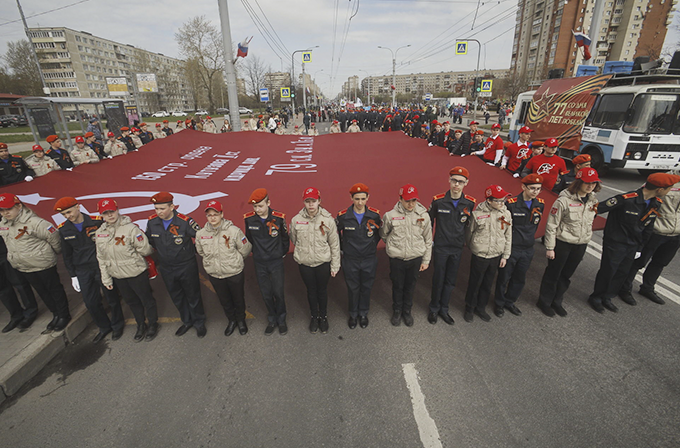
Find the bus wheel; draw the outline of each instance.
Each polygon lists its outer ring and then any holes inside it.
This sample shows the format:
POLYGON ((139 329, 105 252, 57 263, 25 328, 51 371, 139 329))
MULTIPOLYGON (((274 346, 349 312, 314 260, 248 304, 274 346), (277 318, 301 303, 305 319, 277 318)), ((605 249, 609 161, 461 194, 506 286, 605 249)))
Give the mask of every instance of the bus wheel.
POLYGON ((605 164, 603 155, 599 148, 593 147, 589 147, 591 148, 587 148, 582 152, 585 154, 589 154, 591 157, 591 167, 598 171, 599 174, 602 175, 606 174, 607 170, 607 166, 605 164))

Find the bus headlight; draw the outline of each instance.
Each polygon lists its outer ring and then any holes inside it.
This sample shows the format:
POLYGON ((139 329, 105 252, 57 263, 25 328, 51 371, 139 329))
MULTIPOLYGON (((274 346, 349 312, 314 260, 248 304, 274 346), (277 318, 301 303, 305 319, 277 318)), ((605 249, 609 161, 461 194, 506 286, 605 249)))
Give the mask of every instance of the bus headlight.
POLYGON ((633 154, 633 158, 636 160, 640 160, 641 159, 643 155, 642 152, 638 151, 633 154))

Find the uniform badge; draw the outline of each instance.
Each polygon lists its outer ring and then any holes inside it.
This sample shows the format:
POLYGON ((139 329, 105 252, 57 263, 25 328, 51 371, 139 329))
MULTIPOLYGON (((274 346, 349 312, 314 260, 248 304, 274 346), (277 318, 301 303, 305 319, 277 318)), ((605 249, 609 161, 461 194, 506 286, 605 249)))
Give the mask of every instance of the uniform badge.
POLYGON ((278 230, 274 228, 275 229, 272 229, 270 234, 271 234, 272 237, 274 237, 278 236, 278 230))
POLYGON ((539 224, 540 220, 540 216, 536 215, 538 216, 535 216, 534 220, 534 224, 536 225, 539 224))
POLYGON ((462 214, 464 215, 461 215, 460 223, 461 221, 461 223, 465 223, 468 219, 468 215, 462 214))
POLYGON ((367 235, 369 238, 373 236, 374 234, 374 232, 372 228, 369 228, 368 233, 367 231, 367 235))
POLYGON ((178 237, 174 239, 175 244, 180 245, 183 243, 183 238, 178 237))
POLYGON ((612 197, 606 201, 606 205, 610 207, 612 207, 616 205, 618 201, 616 197, 612 197))

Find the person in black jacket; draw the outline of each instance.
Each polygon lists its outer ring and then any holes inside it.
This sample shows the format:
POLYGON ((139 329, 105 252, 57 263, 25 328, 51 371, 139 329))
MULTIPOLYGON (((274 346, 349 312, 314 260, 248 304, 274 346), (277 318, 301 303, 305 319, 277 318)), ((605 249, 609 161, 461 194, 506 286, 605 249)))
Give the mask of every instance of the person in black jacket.
POLYGON ((178 309, 182 323, 174 335, 183 336, 191 327, 195 327, 199 338, 205 337, 207 330, 205 324, 206 318, 202 301, 198 266, 196 258, 196 250, 193 240, 200 227, 192 218, 177 212, 173 203, 174 197, 168 192, 159 192, 150 198, 157 213, 149 217, 146 233, 150 243, 156 250, 158 254, 158 269, 174 304, 178 309))
POLYGON ((352 206, 339 212, 336 219, 342 253, 342 265, 348 292, 348 306, 349 314, 348 325, 350 329, 356 328, 357 320, 361 328, 367 328, 369 320, 367 316, 370 304, 370 293, 376 277, 377 263, 377 246, 380 240, 379 230, 382 225, 382 221, 379 210, 365 205, 369 198, 369 189, 365 184, 357 183, 352 186, 349 191, 353 202, 352 206))
POLYGON ((463 155, 467 155, 471 153, 471 146, 475 140, 475 136, 477 132, 477 127, 479 123, 475 121, 471 121, 469 124, 469 130, 462 135, 461 139, 462 141, 459 154, 463 155))
POLYGON ((32 181, 35 176, 34 171, 28 167, 26 163, 21 156, 15 155, 10 155, 8 145, 4 143, 0 143, 0 185, 6 185, 22 181, 32 181))
POLYGON ((289 252, 290 241, 284 214, 270 208, 271 204, 267 190, 262 187, 253 191, 249 198, 248 203, 252 205, 254 211, 244 215, 245 225, 245 233, 247 240, 251 242, 254 262, 257 279, 268 313, 268 324, 265 330, 265 335, 271 335, 278 325, 280 335, 285 335, 288 331, 286 321, 286 308, 284 294, 284 257, 289 252))
POLYGON ((126 146, 126 152, 138 151, 130 135, 130 128, 126 126, 120 128, 121 134, 117 139, 121 142, 126 146))
POLYGON ((522 314, 515 304, 525 286, 526 276, 534 255, 534 249, 535 235, 544 212, 544 201, 538 197, 541 191, 543 180, 542 176, 535 174, 531 174, 522 179, 522 194, 506 200, 506 205, 512 216, 512 250, 511 255, 504 267, 499 269, 496 283, 494 312, 496 316, 503 317, 505 308, 514 315, 518 316, 522 314))
POLYGON ((454 321, 448 312, 450 299, 455 286, 457 274, 465 241, 465 231, 470 222, 470 218, 476 202, 474 198, 464 194, 463 190, 469 180, 469 171, 463 167, 455 167, 449 171, 449 184, 450 188, 447 192, 434 196, 428 212, 434 228, 434 239, 432 260, 434 265, 431 299, 429 307, 428 322, 436 325, 438 316, 449 325, 453 325, 454 321))
POLYGON ((55 160, 62 170, 72 170, 75 166, 72 160, 68 151, 62 148, 62 142, 60 138, 56 135, 51 135, 46 138, 47 143, 50 143, 50 148, 44 153, 48 156, 55 160))
POLYGON ((104 222, 101 216, 92 216, 81 213, 78 201, 72 197, 63 197, 56 202, 54 209, 65 217, 66 221, 58 226, 61 242, 63 259, 72 281, 72 286, 76 292, 82 292, 83 300, 99 331, 93 340, 95 344, 104 339, 106 335, 112 332, 112 340, 118 340, 122 336, 125 323, 119 296, 116 290, 109 290, 102 284, 100 268, 96 256, 95 233, 104 222), (110 319, 102 304, 102 289, 111 311, 110 319))

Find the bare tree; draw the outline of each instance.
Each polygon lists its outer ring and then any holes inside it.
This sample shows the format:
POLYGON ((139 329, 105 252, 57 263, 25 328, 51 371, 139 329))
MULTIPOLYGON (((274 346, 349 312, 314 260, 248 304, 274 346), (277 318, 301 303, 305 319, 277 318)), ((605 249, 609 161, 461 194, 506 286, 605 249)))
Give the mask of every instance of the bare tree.
POLYGON ((197 58, 190 58, 185 61, 185 73, 191 93, 193 104, 193 110, 198 110, 203 101, 205 91, 200 74, 201 70, 200 63, 197 58))
POLYGON ((494 88, 496 94, 495 97, 500 99, 515 100, 520 93, 529 90, 529 84, 526 75, 522 74, 520 75, 512 75, 506 78, 497 80, 495 81, 496 85, 494 88))
MULTIPOLYGON (((205 16, 199 16, 191 19, 183 25, 174 36, 179 46, 181 55, 187 59, 195 59, 197 65, 196 74, 202 88, 206 92, 211 113, 216 109, 215 104, 215 77, 221 74, 224 69, 224 55, 221 32, 208 21, 205 16)), ((197 103, 195 95, 193 102, 197 103)))
POLYGON ((265 66, 265 62, 255 56, 250 57, 239 64, 238 68, 242 77, 245 81, 246 85, 247 94, 251 95, 255 100, 259 101, 259 89, 266 87, 267 73, 271 72, 271 66, 265 66))
POLYGON ((8 85, 4 90, 23 95, 42 95, 42 81, 38 70, 35 64, 32 54, 31 44, 26 40, 20 40, 15 42, 8 42, 7 47, 7 51, 2 58, 6 63, 7 68, 4 72, 4 82, 8 85))

